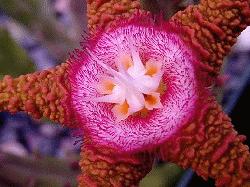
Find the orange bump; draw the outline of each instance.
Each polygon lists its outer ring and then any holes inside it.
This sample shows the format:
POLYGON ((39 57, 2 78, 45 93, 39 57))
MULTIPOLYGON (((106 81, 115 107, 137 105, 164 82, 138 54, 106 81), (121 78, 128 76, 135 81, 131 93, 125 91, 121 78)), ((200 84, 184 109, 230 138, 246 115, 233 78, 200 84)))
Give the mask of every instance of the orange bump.
POLYGON ((126 55, 121 58, 121 62, 126 70, 132 66, 133 65, 132 58, 128 55, 126 55))
POLYGON ((153 76, 157 74, 159 71, 160 73, 161 65, 159 62, 152 61, 150 60, 146 62, 146 71, 147 69, 146 75, 153 76))
POLYGON ((146 102, 150 105, 155 105, 157 102, 157 98, 155 96, 151 95, 147 95, 144 97, 146 102))
POLYGON ((105 78, 100 82, 98 83, 97 90, 100 94, 111 94, 115 85, 112 80, 108 79, 105 79, 105 78))
POLYGON ((129 106, 126 100, 122 105, 118 105, 119 107, 119 111, 124 115, 126 115, 128 112, 129 106))

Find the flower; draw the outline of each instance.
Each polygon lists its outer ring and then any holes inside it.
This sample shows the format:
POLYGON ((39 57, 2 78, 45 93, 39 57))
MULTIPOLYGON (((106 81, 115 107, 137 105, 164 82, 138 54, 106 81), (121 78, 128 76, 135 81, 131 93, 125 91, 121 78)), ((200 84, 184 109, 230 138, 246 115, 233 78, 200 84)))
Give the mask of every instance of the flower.
MULTIPOLYGON (((80 165, 83 172, 79 178, 79 186, 129 186, 138 185, 140 179, 146 175, 152 166, 152 162, 155 156, 160 156, 163 160, 172 161, 185 168, 191 167, 201 176, 205 179, 211 177, 215 179, 217 186, 245 186, 249 184, 250 177, 250 154, 247 146, 242 143, 245 139, 234 130, 230 120, 206 88, 213 82, 221 67, 223 58, 230 50, 240 32, 249 24, 250 6, 248 0, 228 1, 212 0, 203 0, 197 5, 191 6, 173 16, 170 21, 173 25, 163 26, 164 32, 160 27, 154 26, 146 20, 146 24, 134 23, 130 20, 127 24, 113 27, 113 21, 122 16, 129 17, 138 8, 142 9, 141 4, 137 1, 128 0, 122 1, 113 0, 109 1, 103 0, 93 1, 89 0, 88 5, 89 28, 95 29, 99 27, 107 31, 102 34, 94 34, 94 39, 88 41, 87 51, 76 51, 76 55, 71 57, 70 61, 53 69, 28 75, 21 76, 15 79, 7 75, 0 83, 0 110, 15 111, 25 111, 37 118, 44 116, 54 121, 60 122, 70 127, 77 126, 83 126, 84 132, 84 141, 82 149, 80 165), (177 113, 174 119, 181 119, 177 122, 165 125, 173 127, 168 135, 160 122, 150 124, 156 127, 151 132, 160 137, 155 139, 151 137, 139 136, 143 141, 135 137, 136 145, 121 145, 131 137, 123 137, 117 141, 112 141, 112 129, 105 129, 101 132, 102 127, 125 128, 126 120, 135 126, 139 123, 148 124, 151 118, 157 118, 156 113, 162 114, 165 120, 166 114, 162 113, 170 99, 166 97, 167 93, 177 94, 173 89, 174 81, 165 81, 174 74, 174 70, 182 70, 190 76, 186 76, 181 71, 182 78, 176 76, 174 80, 184 81, 181 85, 190 90, 193 97, 183 106, 184 113, 177 113), (121 51, 126 51, 125 55, 109 49, 107 54, 100 50, 102 45, 107 46, 107 39, 115 41, 110 35, 119 34, 117 38, 122 40, 114 42, 115 46, 120 46, 121 51), (152 34, 160 33, 164 43, 160 44, 156 37, 151 37, 152 41, 147 41, 140 36, 150 35, 150 32, 141 32, 153 27, 152 34), (164 58, 173 56, 177 59, 184 59, 184 62, 178 61, 170 68, 166 69, 171 63, 164 58), (167 52, 162 49, 168 49, 167 45, 183 49, 176 53, 167 52), (152 84, 148 87, 138 86, 138 81, 141 78, 152 84), (147 44, 157 40, 156 46, 147 46, 145 52, 141 48, 140 44, 147 44), (149 111, 145 118, 136 116, 142 114, 142 107, 149 111), (166 87, 162 93, 155 88, 162 83, 166 87), (94 119, 92 112, 100 111, 103 115, 94 119), (131 102, 128 98, 134 95, 141 96, 131 102), (132 78, 132 91, 126 82, 132 78), (157 66, 149 71, 152 62, 156 62, 157 66), (116 60, 106 61, 113 56, 121 57, 116 60), (156 101, 157 105, 149 105, 151 100, 156 101), (155 49, 156 56, 154 56, 149 49, 155 49), (140 77, 132 72, 141 72, 140 77), (108 124, 102 122, 103 119, 112 123, 108 124), (117 154, 117 149, 122 150, 122 154, 117 154), (150 97, 144 96, 144 92, 149 93, 150 97), (128 28, 128 33, 120 32, 128 28), (156 79, 147 75, 157 75, 156 79), (190 81, 191 89, 185 81, 190 81), (138 123, 131 123, 134 119, 138 120, 138 123), (134 36, 129 33, 137 33, 139 36, 134 36), (117 95, 121 96, 121 100, 117 100, 117 95), (83 75, 94 79, 86 79, 83 75), (100 129, 100 137, 96 132, 100 129), (100 106, 106 106, 101 111, 100 106), (105 132, 111 132, 108 137, 105 132), (158 55, 161 51, 165 55, 158 55), (99 75, 93 78, 93 74, 99 75), (179 54, 184 54, 180 58, 179 54), (123 110, 125 115, 121 115, 123 110), (115 121, 118 125, 114 126, 115 121), (148 142, 144 140, 148 138, 148 142)), ((175 101, 181 104, 186 96, 182 87, 178 84, 177 88, 181 91, 175 101)), ((129 127, 127 132, 136 132, 141 133, 140 129, 129 127)), ((173 108, 169 106, 169 113, 174 112, 173 108)))

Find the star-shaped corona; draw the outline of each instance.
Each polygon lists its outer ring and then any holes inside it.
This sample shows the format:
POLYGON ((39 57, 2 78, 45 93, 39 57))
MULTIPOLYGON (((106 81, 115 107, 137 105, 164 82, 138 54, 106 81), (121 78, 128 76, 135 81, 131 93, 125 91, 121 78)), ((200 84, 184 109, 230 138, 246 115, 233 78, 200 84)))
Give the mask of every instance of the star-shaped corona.
MULTIPOLYGON (((160 60, 150 59, 144 64, 141 59, 139 52, 132 43, 128 45, 128 49, 127 53, 123 54, 123 49, 118 49, 117 59, 115 59, 116 70, 106 65, 99 60, 92 56, 100 66, 104 68, 110 76, 102 77, 97 84, 97 91, 104 96, 98 97, 91 99, 85 99, 89 101, 112 103, 114 103, 114 107, 112 109, 113 114, 115 117, 117 122, 127 119, 129 116, 141 111, 146 110, 151 110, 163 107, 160 100, 160 82, 163 74, 161 68, 162 65, 160 60)), ((127 40, 131 42, 131 40, 127 40)))

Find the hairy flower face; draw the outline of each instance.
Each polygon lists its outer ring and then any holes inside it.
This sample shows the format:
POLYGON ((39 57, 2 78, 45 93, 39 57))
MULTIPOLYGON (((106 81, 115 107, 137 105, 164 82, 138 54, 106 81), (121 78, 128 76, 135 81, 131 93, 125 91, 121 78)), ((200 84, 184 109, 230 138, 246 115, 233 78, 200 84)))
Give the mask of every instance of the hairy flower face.
POLYGON ((89 135, 97 146, 107 146, 122 151, 131 151, 149 148, 158 145, 175 134, 177 130, 194 117, 199 96, 200 84, 198 80, 194 66, 197 60, 190 48, 182 41, 177 31, 169 24, 162 24, 160 27, 155 25, 149 20, 139 24, 137 19, 116 26, 105 33, 101 33, 93 40, 88 41, 90 44, 84 50, 88 52, 77 51, 77 57, 71 57, 72 67, 70 75, 72 90, 72 96, 71 100, 72 108, 76 111, 79 121, 82 125, 85 133, 89 135))

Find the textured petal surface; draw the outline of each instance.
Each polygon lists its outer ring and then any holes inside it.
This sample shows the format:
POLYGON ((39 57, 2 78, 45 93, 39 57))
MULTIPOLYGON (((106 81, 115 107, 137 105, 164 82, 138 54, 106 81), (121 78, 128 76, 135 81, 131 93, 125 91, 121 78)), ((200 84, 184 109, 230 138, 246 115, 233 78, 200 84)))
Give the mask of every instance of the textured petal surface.
POLYGON ((245 136, 240 135, 234 130, 229 117, 223 112, 220 106, 216 102, 214 98, 210 97, 203 101, 202 107, 198 111, 199 117, 180 131, 179 130, 179 135, 165 143, 161 148, 160 154, 164 160, 176 163, 184 168, 188 168, 190 167, 199 175, 206 179, 210 177, 215 179, 216 186, 238 187, 249 186, 250 182, 250 155, 248 146, 241 143, 245 140, 245 136))
POLYGON ((45 117, 55 122, 59 122, 63 124, 67 124, 71 126, 73 123, 69 120, 71 115, 68 109, 66 104, 68 96, 69 84, 67 84, 68 80, 67 68, 69 64, 65 63, 52 69, 34 73, 32 74, 23 75, 17 78, 12 78, 11 76, 7 76, 2 80, 0 82, 0 111, 6 111, 13 112, 24 111, 26 112, 35 118, 45 117))
POLYGON ((202 59, 204 63, 204 68, 213 75, 218 75, 218 74, 223 63, 223 59, 230 51, 232 47, 235 43, 238 35, 250 24, 250 0, 201 0, 199 4, 194 6, 190 6, 183 11, 177 13, 170 19, 179 23, 184 26, 188 35, 187 40, 192 42, 201 55, 202 59))
POLYGON ((89 28, 94 30, 97 28, 108 27, 112 21, 120 19, 125 17, 128 18, 132 15, 131 14, 140 8, 140 1, 138 0, 89 0, 87 2, 87 6, 88 26, 89 28))
POLYGON ((149 20, 143 24, 137 24, 139 19, 128 23, 116 29, 115 28, 106 33, 99 36, 98 40, 94 41, 89 41, 90 46, 86 49, 92 52, 90 55, 78 51, 77 58, 71 58, 72 70, 70 74, 70 80, 72 87, 72 107, 78 115, 78 118, 84 129, 96 144, 110 146, 121 151, 130 151, 149 148, 158 145, 170 137, 182 126, 194 116, 198 99, 202 95, 200 91, 203 88, 200 82, 201 81, 196 68, 194 67, 199 65, 195 56, 187 44, 186 46, 178 35, 170 25, 163 27, 154 27, 149 20), (96 62, 99 61, 115 69, 115 60, 118 54, 118 49, 122 49, 126 55, 128 51, 128 46, 131 38, 135 44, 135 47, 139 49, 140 56, 145 59, 153 58, 162 61, 163 77, 163 83, 167 86, 167 90, 161 97, 162 108, 151 111, 147 116, 143 118, 139 116, 131 116, 124 121, 117 123, 111 111, 112 105, 105 103, 98 103, 84 100, 88 98, 98 97, 98 94, 94 86, 104 74, 109 73, 96 62))
POLYGON ((103 186, 107 187, 118 186, 127 186, 129 187, 134 186, 138 186, 139 182, 151 169, 153 161, 153 157, 146 153, 139 153, 131 155, 120 155, 117 158, 110 149, 104 147, 97 150, 89 149, 85 141, 85 146, 82 148, 80 165, 83 172, 79 177, 79 187, 92 186, 103 186))

